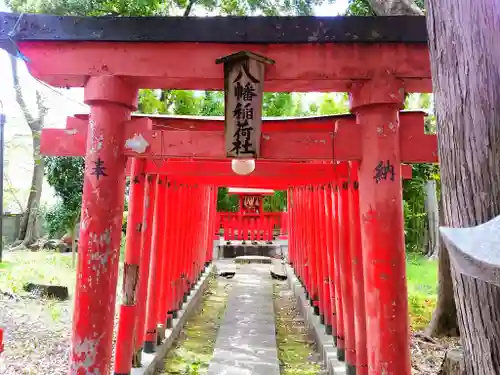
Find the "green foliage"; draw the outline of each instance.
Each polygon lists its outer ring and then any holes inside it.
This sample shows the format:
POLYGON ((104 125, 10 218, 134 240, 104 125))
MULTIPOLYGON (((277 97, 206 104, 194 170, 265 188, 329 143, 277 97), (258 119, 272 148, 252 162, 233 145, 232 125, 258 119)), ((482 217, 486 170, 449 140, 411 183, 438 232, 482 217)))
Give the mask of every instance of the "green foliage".
MULTIPOLYGON (((405 222, 405 239, 407 251, 414 253, 421 253, 425 250, 424 235, 427 229, 427 216, 425 210, 425 185, 427 180, 436 180, 438 189, 438 198, 440 185, 439 166, 435 164, 412 164, 412 179, 403 181, 404 216, 405 222)), ((432 94, 409 94, 405 101, 405 109, 409 109, 416 110, 421 109, 431 113, 425 120, 425 131, 428 133, 435 133, 436 129, 436 125, 435 118, 432 112, 432 94)))
POLYGON ((318 0, 290 0, 272 1, 250 0, 170 0, 166 1, 154 0, 136 0, 132 1, 116 0, 7 0, 7 5, 18 12, 41 13, 46 13, 60 15, 99 16, 103 15, 126 16, 185 15, 202 14, 208 12, 214 12, 219 15, 237 15, 241 16, 256 15, 264 15, 268 16, 279 15, 312 15, 314 6, 330 1, 318 0))
POLYGON ((427 326, 431 319, 437 300, 438 268, 437 261, 430 260, 422 256, 411 255, 407 257, 406 267, 407 273, 408 298, 412 330, 420 330, 427 326))
POLYGON ((281 372, 282 375, 310 375, 322 373, 320 365, 315 357, 315 349, 308 336, 308 331, 303 320, 301 320, 295 309, 294 299, 287 291, 286 284, 276 283, 273 286, 273 296, 276 326, 276 340, 281 372))
POLYGON ((270 212, 281 212, 286 210, 287 206, 287 194, 286 190, 276 190, 273 196, 268 196, 264 197, 263 203, 265 211, 270 212))
MULTIPOLYGON (((76 274, 71 266, 71 259, 63 254, 45 251, 37 252, 7 252, 5 255, 5 264, 0 269, 0 290, 6 292, 11 292, 16 294, 20 294, 24 293, 22 286, 28 282, 55 285, 67 285, 71 294, 73 294, 76 274)), ((42 304, 40 307, 44 310, 49 307, 42 304)))
POLYGON ((46 226, 48 233, 51 238, 59 238, 68 233, 70 227, 74 221, 74 216, 71 211, 66 210, 63 203, 59 201, 48 209, 45 215, 46 226))
MULTIPOLYGON (((356 16, 376 16, 370 5, 370 0, 349 0, 348 8, 345 15, 356 16)), ((420 9, 424 9, 424 0, 414 0, 414 2, 420 9)))
POLYGON ((228 195, 228 187, 221 187, 218 189, 217 202, 217 210, 221 212, 237 212, 239 205, 239 201, 237 195, 228 195))
POLYGON ((364 16, 375 16, 375 14, 372 9, 368 1, 369 0, 350 0, 349 3, 348 8, 345 15, 364 16))
POLYGON ((81 205, 83 186, 84 162, 83 158, 79 157, 45 157, 45 173, 49 184, 54 188, 56 196, 60 199, 59 203, 49 209, 46 214, 47 223, 50 235, 55 236, 68 232, 72 233, 79 219, 81 205))
POLYGON ((208 288, 200 302, 199 307, 188 320, 183 329, 183 333, 175 343, 171 350, 169 350, 164 362, 164 369, 157 372, 158 375, 185 375, 206 374, 210 360, 212 358, 218 331, 226 309, 228 299, 228 295, 232 287, 231 283, 221 281, 212 274, 209 278, 209 283, 208 288))
POLYGON ((404 213, 405 227, 405 239, 407 251, 412 252, 422 252, 424 249, 424 235, 427 223, 427 216, 425 212, 425 192, 424 187, 427 180, 435 180, 439 182, 439 169, 438 165, 430 164, 412 164, 413 175, 411 180, 404 180, 403 185, 404 213))
POLYGON ((294 116, 297 109, 296 104, 293 97, 291 93, 284 93, 280 92, 276 93, 271 93, 265 92, 263 98, 263 104, 262 111, 264 116, 269 117, 294 116))
POLYGON ((323 94, 320 100, 320 103, 317 114, 322 115, 331 115, 347 113, 349 112, 349 102, 347 93, 327 93, 323 94))

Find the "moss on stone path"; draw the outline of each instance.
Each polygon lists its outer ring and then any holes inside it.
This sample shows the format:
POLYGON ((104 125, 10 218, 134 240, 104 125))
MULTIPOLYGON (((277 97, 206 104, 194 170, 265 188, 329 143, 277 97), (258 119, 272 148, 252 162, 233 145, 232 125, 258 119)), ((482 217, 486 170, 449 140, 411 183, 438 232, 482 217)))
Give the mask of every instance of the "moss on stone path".
POLYGON ((157 374, 168 375, 197 375, 206 374, 208 369, 208 365, 212 357, 218 331, 225 311, 228 298, 228 292, 232 286, 230 281, 213 276, 209 281, 209 285, 197 310, 187 322, 182 331, 174 346, 170 351, 165 360, 165 366, 164 370, 158 371, 157 374))
POLYGON ((276 282, 274 285, 274 304, 276 320, 276 326, 278 353, 282 375, 317 375, 327 373, 323 371, 319 354, 315 350, 313 341, 309 338, 307 329, 301 316, 295 308, 295 300, 292 293, 285 283, 280 283, 276 282))

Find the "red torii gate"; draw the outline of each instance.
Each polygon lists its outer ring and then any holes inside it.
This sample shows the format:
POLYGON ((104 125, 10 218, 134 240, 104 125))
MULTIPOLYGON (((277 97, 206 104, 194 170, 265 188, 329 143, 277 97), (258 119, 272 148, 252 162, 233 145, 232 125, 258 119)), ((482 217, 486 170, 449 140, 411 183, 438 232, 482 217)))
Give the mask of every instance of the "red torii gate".
MULTIPOLYGON (((59 154, 78 155, 84 151, 86 159, 76 296, 71 359, 72 373, 109 372, 118 253, 123 202, 126 157, 147 158, 192 158, 221 159, 225 157, 223 132, 216 129, 177 129, 169 124, 161 130, 149 119, 131 119, 131 112, 136 109, 138 88, 219 89, 223 88, 223 69, 214 63, 217 58, 245 49, 272 58, 276 63, 266 69, 265 91, 346 91, 350 93, 353 116, 327 122, 323 128, 286 129, 281 125, 268 129, 263 124, 260 157, 267 160, 288 161, 332 160, 348 162, 351 169, 347 181, 337 178, 325 188, 326 194, 316 186, 290 190, 292 262, 319 311, 333 326, 331 296, 336 295, 336 316, 344 316, 342 331, 338 319, 335 334, 340 341, 345 333, 347 367, 360 373, 401 375, 410 373, 408 319, 400 163, 437 162, 436 138, 423 133, 423 115, 405 125, 406 114, 400 112, 405 92, 431 92, 431 81, 424 17, 268 18, 243 19, 93 18, 0 14, 0 24, 10 32, 0 34, 0 47, 16 55, 25 56, 32 75, 51 85, 65 87, 85 87, 85 101, 91 108, 88 122, 82 121, 50 137, 64 145, 59 154), (346 233, 359 234, 359 246, 352 246, 359 261, 352 271, 357 277, 355 292, 363 285, 364 299, 354 297, 354 315, 348 293, 350 265, 345 252, 349 242, 346 233), (312 229, 311 221, 326 226, 327 253, 317 245, 326 239, 312 229), (318 277, 326 273, 335 280, 335 288, 323 288, 318 277), (359 232, 344 230, 349 217, 360 220, 359 232), (359 187, 359 210, 353 193, 349 193, 349 184, 359 187), (304 267, 304 256, 311 256, 311 265, 322 264, 314 270, 304 267), (360 345, 359 354, 348 342, 360 345), (363 349, 367 352, 366 367, 363 362, 363 349), (366 318, 366 330, 359 321, 366 318), (361 341, 366 331, 366 344, 361 341)), ((165 237, 174 248, 186 249, 177 257, 163 251, 159 233, 173 233, 167 223, 178 225, 183 216, 171 209, 162 219, 160 207, 167 201, 171 206, 195 197, 197 202, 213 202, 214 188, 189 185, 188 189, 162 190, 159 176, 146 181, 144 190, 138 173, 133 172, 135 190, 148 196, 144 222, 152 225, 146 226, 141 247, 148 254, 152 237, 159 259, 152 262, 148 289, 143 272, 148 268, 140 251, 127 251, 126 269, 140 269, 140 289, 126 289, 123 312, 134 322, 136 298, 146 301, 144 290, 148 290, 145 350, 154 342, 157 293, 154 280, 171 274, 170 268, 182 273, 173 277, 191 281, 200 272, 199 263, 190 264, 195 259, 207 259, 206 236, 201 235, 196 246, 184 238, 169 235, 165 237), (162 264, 161 272, 156 272, 156 264, 162 264), (154 181, 156 189, 147 188, 154 181)), ((129 373, 128 356, 132 349, 117 348, 116 374, 129 373)), ((177 298, 168 295, 167 288, 161 287, 159 300, 173 315, 177 298)), ((131 345, 133 331, 120 324, 118 345, 131 345)), ((189 218, 198 224, 211 220, 199 210, 189 218)), ((134 285, 138 272, 125 273, 124 286, 134 285)), ((137 327, 140 338, 142 325, 136 322, 137 327)), ((141 198, 132 198, 138 207, 141 198)))

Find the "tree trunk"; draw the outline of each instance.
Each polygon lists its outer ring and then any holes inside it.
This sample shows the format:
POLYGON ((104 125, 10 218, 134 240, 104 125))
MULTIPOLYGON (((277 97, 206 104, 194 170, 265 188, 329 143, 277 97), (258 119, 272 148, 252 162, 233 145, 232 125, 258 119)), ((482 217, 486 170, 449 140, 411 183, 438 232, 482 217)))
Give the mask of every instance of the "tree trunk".
POLYGON ((17 61, 15 57, 10 56, 13 81, 16 96, 16 100, 31 131, 33 144, 33 157, 34 165, 30 192, 24 213, 22 218, 17 241, 13 244, 19 248, 25 247, 35 242, 38 236, 37 227, 44 174, 44 164, 40 152, 40 136, 47 110, 44 104, 44 100, 40 92, 36 91, 36 99, 38 110, 38 115, 36 118, 32 116, 25 101, 20 84, 17 67, 17 61))
POLYGON ((427 220, 427 232, 428 234, 426 240, 426 254, 430 257, 434 259, 438 258, 439 252, 439 210, 438 205, 436 181, 434 180, 428 180, 425 185, 425 208, 427 220))
MULTIPOLYGON (((498 105, 500 101, 500 49, 500 2, 486 0, 426 0, 431 65, 434 89, 442 186, 442 196, 445 226, 470 228, 500 215, 500 111, 498 105)), ((486 283, 473 279, 466 283, 453 270, 452 274, 461 340, 464 348, 465 367, 467 375, 483 375, 500 374, 500 359, 498 355, 498 337, 492 337, 495 331, 487 328, 493 323, 487 319, 470 321, 471 311, 475 311, 474 316, 479 316, 484 308, 488 306, 498 309, 500 305, 500 293, 491 293, 486 283)), ((491 320, 492 315, 482 315, 491 320)))
POLYGON ((456 336, 459 334, 458 327, 456 306, 453 291, 453 283, 451 273, 449 253, 441 240, 440 245, 438 264, 438 295, 436 307, 433 313, 432 318, 425 332, 429 336, 439 336, 443 335, 450 336, 456 336))
MULTIPOLYGON (((449 254, 445 246, 443 241, 439 241, 438 274, 438 295, 436 307, 433 313, 431 321, 425 331, 428 336, 438 336, 442 335, 453 336, 459 336, 456 306, 454 297, 449 254)), ((441 198, 438 203, 438 225, 444 225, 443 197, 441 193, 441 198)))
POLYGON ((42 190, 44 174, 44 163, 39 151, 40 147, 40 131, 32 131, 33 137, 33 154, 34 166, 31 185, 26 209, 21 222, 20 234, 18 238, 21 241, 20 246, 25 247, 34 243, 39 236, 38 230, 39 208, 42 190))
POLYGON ((69 233, 71 237, 72 260, 72 267, 75 268, 76 264, 76 259, 77 239, 77 225, 80 219, 80 215, 77 215, 74 222, 73 222, 71 227, 69 231, 69 233))

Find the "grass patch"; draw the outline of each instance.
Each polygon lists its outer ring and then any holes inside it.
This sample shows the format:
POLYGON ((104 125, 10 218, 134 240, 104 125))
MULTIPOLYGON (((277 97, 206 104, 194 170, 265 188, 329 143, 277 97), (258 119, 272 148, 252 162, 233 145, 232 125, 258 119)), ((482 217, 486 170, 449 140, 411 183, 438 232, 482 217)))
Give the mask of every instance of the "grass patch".
POLYGON ((11 262, 9 262, 4 259, 3 259, 1 264, 0 262, 0 270, 6 270, 10 268, 12 268, 12 266, 13 266, 11 262))
POLYGON ((407 261, 407 273, 408 295, 411 324, 413 330, 421 330, 430 322, 432 314, 436 304, 437 297, 438 269, 437 261, 431 260, 421 256, 408 256, 407 261))
POLYGON ((212 357, 218 331, 225 311, 228 298, 228 292, 231 284, 217 279, 216 276, 211 276, 207 290, 204 295, 197 313, 191 317, 185 325, 174 347, 168 354, 165 360, 165 369, 158 374, 167 375, 195 375, 206 374, 209 363, 212 357))
POLYGON ((281 292, 283 290, 289 292, 288 287, 274 283, 273 297, 275 309, 276 337, 278 349, 278 355, 281 366, 281 375, 316 375, 321 369, 320 363, 310 360, 314 350, 312 343, 309 341, 307 329, 302 321, 297 319, 298 314, 294 307, 293 298, 281 292))
POLYGON ((9 292, 17 294, 23 293, 23 285, 28 282, 67 286, 71 292, 74 288, 75 280, 75 271, 71 266, 71 256, 66 255, 55 252, 42 251, 38 252, 22 251, 16 252, 9 252, 5 254, 5 263, 0 264, 0 290, 4 292, 9 292))

